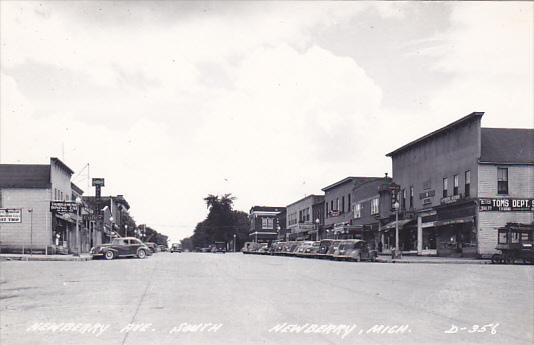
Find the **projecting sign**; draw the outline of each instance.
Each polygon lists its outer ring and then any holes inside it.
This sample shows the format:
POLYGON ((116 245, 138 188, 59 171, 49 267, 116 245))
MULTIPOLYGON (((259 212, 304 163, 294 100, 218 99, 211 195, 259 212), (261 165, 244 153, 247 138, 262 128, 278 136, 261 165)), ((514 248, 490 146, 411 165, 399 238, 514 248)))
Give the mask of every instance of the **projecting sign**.
POLYGON ((1 208, 0 211, 0 223, 20 223, 22 220, 22 210, 20 209, 11 209, 1 208))
POLYGON ((103 183, 105 182, 104 178, 92 178, 92 186, 102 186, 106 185, 103 183))
POLYGON ((75 202, 59 201, 51 201, 50 204, 50 211, 52 212, 67 213, 76 213, 77 209, 77 205, 75 202))
POLYGON ((492 198, 485 199, 484 197, 479 200, 479 211, 495 211, 502 212, 515 211, 519 211, 534 212, 534 199, 492 198))

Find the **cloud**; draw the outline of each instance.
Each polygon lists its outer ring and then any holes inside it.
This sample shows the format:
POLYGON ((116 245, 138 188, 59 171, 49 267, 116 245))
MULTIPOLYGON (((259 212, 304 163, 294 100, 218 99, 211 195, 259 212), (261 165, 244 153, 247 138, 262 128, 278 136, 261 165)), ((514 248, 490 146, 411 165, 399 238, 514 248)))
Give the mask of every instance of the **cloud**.
POLYGON ((533 3, 510 4, 504 3, 487 3, 481 8, 479 4, 455 3, 451 16, 451 28, 436 37, 438 43, 425 52, 437 60, 432 68, 451 74, 451 80, 431 100, 430 107, 434 113, 465 114, 475 111, 487 111, 485 126, 498 126, 517 127, 534 126, 534 97, 533 81, 534 69, 534 45, 533 3))

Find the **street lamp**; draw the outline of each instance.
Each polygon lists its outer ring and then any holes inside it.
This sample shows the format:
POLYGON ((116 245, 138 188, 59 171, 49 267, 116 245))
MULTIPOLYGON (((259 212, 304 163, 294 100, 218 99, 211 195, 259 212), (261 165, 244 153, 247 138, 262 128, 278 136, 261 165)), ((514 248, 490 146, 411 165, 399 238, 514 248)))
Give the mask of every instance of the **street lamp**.
POLYGON ((399 258, 400 256, 399 236, 399 231, 398 220, 399 208, 400 206, 397 200, 394 204, 395 212, 395 252, 393 256, 393 258, 399 258))
POLYGON ((236 234, 233 234, 233 252, 236 252, 236 234))
POLYGON ((82 203, 82 199, 78 196, 75 200, 76 204, 76 255, 79 256, 81 251, 80 249, 81 243, 80 238, 79 223, 80 207, 82 203))
POLYGON ((320 240, 319 239, 319 226, 320 220, 318 217, 315 221, 316 227, 316 241, 320 240))
POLYGON ((109 218, 110 224, 110 234, 109 232, 110 244, 112 241, 113 225, 114 218, 112 217, 114 216, 110 216, 109 218))
POLYGON ((32 256, 33 252, 33 209, 29 207, 28 212, 30 215, 30 256, 32 256))

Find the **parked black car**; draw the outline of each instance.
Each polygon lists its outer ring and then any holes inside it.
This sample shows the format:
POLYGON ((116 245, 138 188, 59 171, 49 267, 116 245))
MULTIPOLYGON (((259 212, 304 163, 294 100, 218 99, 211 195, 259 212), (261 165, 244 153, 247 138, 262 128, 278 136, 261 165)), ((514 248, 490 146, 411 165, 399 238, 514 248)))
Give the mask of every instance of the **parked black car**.
POLYGON ((92 248, 91 249, 90 253, 93 259, 103 257, 108 260, 110 260, 121 257, 137 257, 142 259, 153 254, 151 250, 140 240, 134 237, 126 237, 113 239, 111 243, 99 245, 92 248))

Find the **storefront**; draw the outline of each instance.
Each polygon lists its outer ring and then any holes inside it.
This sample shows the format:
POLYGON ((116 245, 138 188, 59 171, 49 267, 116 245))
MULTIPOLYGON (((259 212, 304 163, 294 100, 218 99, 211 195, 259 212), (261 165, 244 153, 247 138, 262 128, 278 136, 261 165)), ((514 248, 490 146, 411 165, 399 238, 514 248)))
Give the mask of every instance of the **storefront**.
POLYGON ((437 256, 473 257, 477 255, 477 246, 476 203, 472 200, 461 200, 453 204, 443 205, 436 207, 437 212, 436 219, 434 226, 436 234, 437 256))

